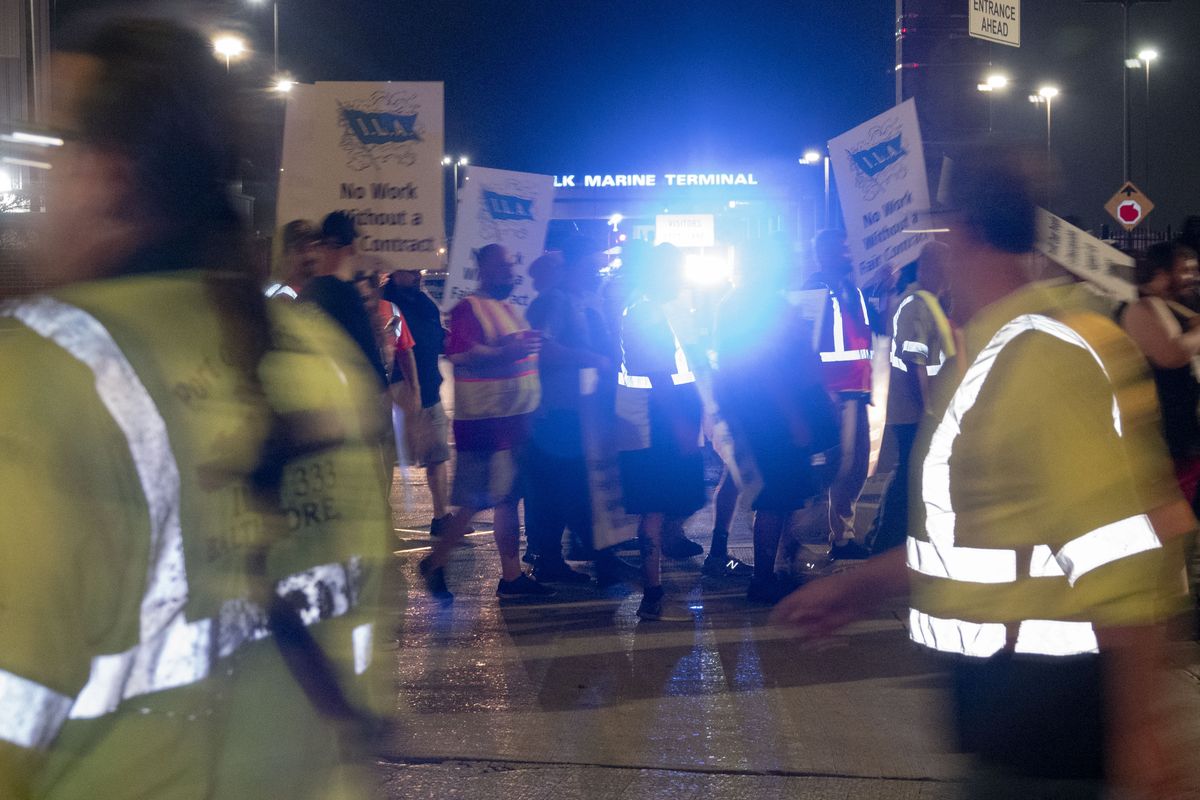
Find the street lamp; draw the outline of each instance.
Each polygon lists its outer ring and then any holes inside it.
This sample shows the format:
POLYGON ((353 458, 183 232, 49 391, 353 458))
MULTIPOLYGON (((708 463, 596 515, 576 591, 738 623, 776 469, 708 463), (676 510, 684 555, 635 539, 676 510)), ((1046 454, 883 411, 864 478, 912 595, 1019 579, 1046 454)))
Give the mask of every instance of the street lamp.
POLYGON ((805 151, 799 161, 801 165, 813 166, 823 162, 824 170, 824 214, 823 221, 824 227, 830 227, 832 218, 831 195, 831 163, 828 155, 824 155, 816 149, 810 149, 805 151))
POLYGON ((293 89, 296 84, 296 81, 290 78, 284 77, 278 77, 273 87, 274 91, 284 94, 288 93, 293 89))
POLYGON ((804 152, 801 162, 808 165, 813 165, 821 160, 821 154, 816 150, 808 150, 804 152))
POLYGON ((214 51, 220 56, 224 58, 228 72, 230 68, 230 63, 232 59, 239 58, 245 54, 246 50, 246 43, 244 39, 238 36, 230 34, 217 35, 213 40, 214 51))
POLYGON ((467 166, 469 162, 468 156, 462 155, 455 157, 446 154, 441 161, 443 166, 452 166, 453 170, 453 196, 455 215, 457 212, 457 194, 459 186, 459 167, 467 166))
POLYGON ((1145 182, 1149 185, 1151 168, 1150 149, 1150 143, 1152 127, 1151 112, 1151 94, 1150 89, 1151 63, 1159 58, 1159 54, 1155 49, 1147 48, 1138 52, 1138 61, 1145 66, 1146 96, 1146 115, 1145 148, 1145 182))
POLYGON ((977 90, 984 93, 988 94, 988 134, 992 133, 993 127, 993 104, 992 95, 999 91, 1007 89, 1009 82, 1009 78, 1005 75, 1001 73, 990 73, 985 77, 984 82, 977 85, 977 90))
POLYGON ((1029 95, 1030 102, 1039 105, 1044 104, 1046 107, 1046 143, 1047 155, 1051 153, 1052 133, 1052 107, 1054 98, 1058 96, 1060 91, 1057 87, 1049 85, 1040 87, 1035 95, 1029 95))
MULTIPOLYGON (((278 2, 272 2, 273 22, 273 68, 277 74, 279 70, 279 25, 278 2)), ((264 0, 249 0, 253 5, 261 5, 264 0)))

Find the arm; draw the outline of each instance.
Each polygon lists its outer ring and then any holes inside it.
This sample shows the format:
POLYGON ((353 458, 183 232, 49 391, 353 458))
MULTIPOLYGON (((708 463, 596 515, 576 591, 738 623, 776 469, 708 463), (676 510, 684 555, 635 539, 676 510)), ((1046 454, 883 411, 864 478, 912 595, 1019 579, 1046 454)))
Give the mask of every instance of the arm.
POLYGON ((830 634, 865 615, 886 600, 907 595, 908 583, 905 548, 896 547, 870 559, 860 567, 809 583, 791 594, 775 606, 770 617, 772 623, 793 629, 795 635, 803 639, 819 638, 830 634))
POLYGON ((501 344, 494 346, 476 343, 467 350, 447 355, 449 359, 454 365, 479 366, 486 366, 508 364, 516 362, 540 349, 540 342, 531 337, 524 337, 519 334, 514 334, 501 339, 501 344))
POLYGON ((420 405, 420 385, 412 348, 396 353, 395 363, 398 367, 404 381, 400 384, 392 384, 393 398, 402 409, 410 413, 419 409, 420 405), (396 396, 397 392, 400 396, 396 396))
POLYGON ((1159 368, 1170 369, 1186 366, 1194 355, 1200 352, 1200 327, 1173 337, 1169 334, 1148 300, 1144 298, 1128 307, 1122 320, 1122 325, 1150 362, 1159 368))

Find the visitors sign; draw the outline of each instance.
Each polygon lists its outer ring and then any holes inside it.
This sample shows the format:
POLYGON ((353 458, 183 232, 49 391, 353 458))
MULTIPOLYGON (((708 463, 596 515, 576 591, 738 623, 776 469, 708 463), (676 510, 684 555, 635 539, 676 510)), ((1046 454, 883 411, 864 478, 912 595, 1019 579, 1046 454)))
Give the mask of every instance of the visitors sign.
POLYGON ((969 0, 969 36, 1019 48, 1021 42, 1020 31, 1020 0, 969 0))
POLYGON ((1154 208, 1154 204, 1131 182, 1126 182, 1118 192, 1106 203, 1105 208, 1112 217, 1128 231, 1134 230, 1154 208))
POLYGON ((660 214, 655 217, 655 244, 668 243, 683 248, 701 248, 714 246, 715 242, 714 216, 710 214, 660 214))

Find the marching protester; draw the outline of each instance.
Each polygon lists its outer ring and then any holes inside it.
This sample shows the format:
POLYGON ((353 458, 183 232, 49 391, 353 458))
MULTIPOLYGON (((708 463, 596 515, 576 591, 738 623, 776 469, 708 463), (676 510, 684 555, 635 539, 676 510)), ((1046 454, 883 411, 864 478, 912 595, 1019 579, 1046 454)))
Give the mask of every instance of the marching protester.
POLYGON ((364 298, 354 282, 355 241, 358 235, 354 221, 346 212, 335 211, 325 217, 321 229, 323 256, 317 276, 308 281, 297 299, 318 306, 335 321, 358 346, 378 377, 381 391, 388 385, 388 374, 381 355, 371 316, 364 303, 364 298))
MULTIPOLYGON (((702 416, 701 401, 686 354, 662 307, 681 292, 683 276, 683 254, 670 244, 657 245, 652 259, 635 262, 627 275, 633 300, 623 313, 620 331, 621 361, 617 376, 616 411, 618 420, 617 445, 625 510, 642 518, 639 527, 644 593, 636 614, 647 620, 664 619, 661 567, 664 528, 669 520, 684 520, 704 505, 703 463, 699 445, 702 416)), ((631 268, 626 262, 621 271, 631 268)))
POLYGON ((403 420, 404 451, 409 464, 425 470, 432 502, 431 536, 440 536, 450 521, 448 463, 450 459, 449 436, 449 422, 441 401, 442 376, 439 361, 444 349, 446 332, 442 325, 441 314, 436 304, 421 288, 422 274, 417 270, 399 270, 392 272, 382 291, 383 299, 395 306, 413 341, 411 352, 416 375, 411 384, 418 387, 419 405, 402 406, 403 420))
POLYGON ((820 373, 827 391, 835 401, 840 420, 841 440, 838 471, 828 491, 828 524, 832 559, 863 559, 869 555, 868 549, 853 538, 856 505, 869 471, 870 435, 867 410, 872 394, 872 333, 878 322, 861 289, 857 286, 844 231, 830 229, 819 232, 812 243, 818 269, 804 285, 806 290, 823 289, 828 293, 819 336, 820 373))
POLYGON ((64 139, 51 155, 41 273, 48 293, 12 299, 0 308, 0 371, 24 377, 0 396, 0 496, 7 517, 0 529, 0 607, 0 795, 7 799, 128 798, 368 797, 372 781, 358 766, 370 728, 369 711, 392 705, 377 690, 382 671, 373 644, 389 524, 370 413, 375 397, 371 370, 346 337, 288 303, 268 303, 242 252, 243 228, 227 194, 236 166, 232 96, 206 36, 163 21, 112 21, 76 43, 64 35, 54 61, 55 126, 64 139))
POLYGON ((601 247, 581 236, 566 241, 561 258, 547 268, 557 271, 558 281, 544 288, 542 259, 555 259, 547 254, 530 265, 540 292, 528 309, 527 320, 543 337, 538 363, 542 392, 540 405, 533 422, 527 461, 526 530, 530 549, 535 556, 534 577, 543 582, 583 583, 590 580, 586 574, 571 569, 562 556, 562 535, 565 527, 590 551, 592 547, 593 508, 589 486, 585 445, 586 404, 603 403, 611 415, 615 368, 615 342, 598 307, 599 271, 605 261, 601 247))
POLYGON ((284 278, 282 282, 276 282, 269 285, 265 291, 267 298, 286 300, 295 300, 309 280, 316 275, 320 254, 320 234, 309 220, 298 219, 288 223, 280 230, 281 264, 284 278))
POLYGON ((735 446, 746 447, 763 482, 753 501, 754 574, 746 595, 751 602, 773 604, 788 593, 793 586, 775 572, 776 555, 784 528, 793 513, 811 503, 824 488, 812 466, 814 456, 837 448, 839 441, 838 422, 832 404, 822 385, 808 327, 784 295, 791 266, 790 255, 782 243, 771 241, 747 252, 742 283, 721 303, 716 332, 717 375, 716 397, 733 434, 735 446))
POLYGON ((1035 241, 1033 190, 1018 163, 992 150, 958 158, 950 181, 950 211, 939 217, 954 268, 948 275, 953 313, 964 325, 962 371, 941 382, 913 452, 913 522, 905 549, 894 548, 853 570, 810 583, 778 604, 773 619, 808 637, 827 633, 862 614, 882 597, 910 592, 909 633, 914 642, 946 656, 953 680, 954 717, 962 747, 977 759, 968 789, 970 797, 1098 797, 1106 789, 1138 792, 1137 797, 1178 797, 1182 754, 1174 752, 1162 692, 1161 615, 1181 598, 1179 543, 1198 524, 1174 483, 1154 404, 1144 403, 1149 377, 1136 349, 1114 324, 1098 314, 1063 306, 1063 297, 1029 280, 1024 262, 1035 241))
POLYGON ((885 437, 891 436, 896 446, 896 465, 868 539, 872 553, 878 553, 904 543, 909 519, 909 477, 910 457, 918 426, 924 415, 930 396, 930 382, 956 353, 953 330, 937 296, 944 292, 947 248, 942 242, 931 241, 925 245, 911 275, 903 270, 897 288, 901 293, 892 317, 890 355, 891 369, 887 401, 885 437))
POLYGON ((476 253, 480 289, 459 302, 451 311, 447 355, 454 366, 455 394, 453 429, 457 459, 450 503, 457 507, 429 555, 420 561, 419 570, 431 595, 445 603, 454 600, 445 580, 445 568, 451 552, 461 541, 472 519, 484 509, 494 509, 494 535, 501 561, 501 578, 496 590, 497 597, 547 596, 554 591, 523 573, 520 562, 518 505, 523 491, 522 467, 532 414, 538 407, 541 394, 537 362, 542 338, 504 301, 514 289, 513 261, 501 244, 488 244, 476 253))

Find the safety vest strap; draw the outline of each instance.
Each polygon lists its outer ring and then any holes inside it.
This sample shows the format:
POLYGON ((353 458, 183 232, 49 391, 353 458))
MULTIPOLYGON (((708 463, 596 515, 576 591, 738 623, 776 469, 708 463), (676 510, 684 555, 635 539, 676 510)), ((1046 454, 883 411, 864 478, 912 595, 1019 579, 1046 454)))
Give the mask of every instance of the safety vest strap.
MULTIPOLYGON (((696 383, 696 376, 692 371, 684 349, 680 341, 672 329, 672 334, 674 345, 674 356, 675 370, 670 376, 671 384, 675 386, 696 383)), ((631 389, 649 389, 654 388, 652 378, 648 376, 634 375, 629 374, 623 358, 617 377, 619 386, 631 389)))
MULTIPOLYGON (((831 336, 830 349, 824 349, 818 352, 821 363, 840 363, 856 361, 871 360, 871 348, 848 348, 846 338, 841 304, 835 293, 830 289, 829 298, 832 307, 831 320, 831 336)), ((869 314, 864 295, 856 288, 864 326, 869 328, 869 314)))
POLYGON ((990 657, 1009 647, 1016 653, 1064 657, 1099 652, 1098 644, 1093 626, 1087 622, 1031 619, 1021 621, 1015 626, 1017 630, 1015 641, 1010 643, 1009 625, 996 622, 977 622, 937 617, 911 608, 909 622, 910 638, 915 642, 934 650, 966 656, 984 658, 990 657))

